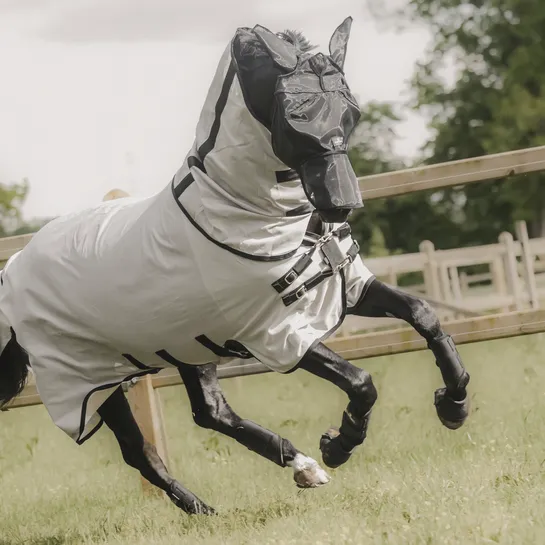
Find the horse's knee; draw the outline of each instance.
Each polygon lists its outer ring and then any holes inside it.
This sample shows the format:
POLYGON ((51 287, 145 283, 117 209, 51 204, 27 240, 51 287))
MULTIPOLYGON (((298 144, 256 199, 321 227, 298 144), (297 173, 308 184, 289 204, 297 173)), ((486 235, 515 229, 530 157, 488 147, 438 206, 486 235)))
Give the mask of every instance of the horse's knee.
POLYGON ((141 445, 134 444, 130 441, 126 440, 126 438, 122 438, 119 442, 120 447, 122 456, 125 463, 129 466, 138 470, 141 470, 144 464, 145 458, 143 454, 143 450, 141 445))
POLYGON ((415 328, 427 339, 432 339, 439 335, 441 331, 441 326, 437 314, 427 301, 418 298, 414 298, 409 303, 411 314, 411 320, 415 328))
POLYGON ((233 415, 232 411, 227 404, 215 405, 207 404, 193 412, 193 421, 199 426, 206 429, 210 429, 216 431, 221 431, 232 425, 233 415))
POLYGON ((355 402, 359 405, 364 405, 369 411, 375 403, 378 397, 378 393, 370 374, 364 370, 360 369, 358 372, 356 377, 353 382, 350 394, 351 400, 355 402))

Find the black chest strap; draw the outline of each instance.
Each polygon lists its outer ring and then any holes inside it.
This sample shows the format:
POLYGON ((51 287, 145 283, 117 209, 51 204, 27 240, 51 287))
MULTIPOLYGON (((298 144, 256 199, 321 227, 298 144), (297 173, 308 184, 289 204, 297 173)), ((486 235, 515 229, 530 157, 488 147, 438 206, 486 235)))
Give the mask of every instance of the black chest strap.
MULTIPOLYGON (((320 248, 320 238, 312 249, 302 256, 299 259, 292 268, 276 281, 272 283, 273 288, 279 293, 281 293, 297 280, 297 279, 308 267, 312 262, 312 258, 317 248, 320 248)), ((331 236, 336 236, 341 241, 351 234, 351 229, 349 224, 345 223, 334 232, 331 236)))
POLYGON ((342 265, 334 269, 334 268, 329 267, 312 277, 296 289, 287 294, 282 297, 282 300, 285 306, 289 306, 301 298, 310 290, 317 286, 325 280, 333 275, 338 271, 354 261, 358 254, 360 249, 358 244, 355 240, 349 249, 346 255, 346 259, 342 265))

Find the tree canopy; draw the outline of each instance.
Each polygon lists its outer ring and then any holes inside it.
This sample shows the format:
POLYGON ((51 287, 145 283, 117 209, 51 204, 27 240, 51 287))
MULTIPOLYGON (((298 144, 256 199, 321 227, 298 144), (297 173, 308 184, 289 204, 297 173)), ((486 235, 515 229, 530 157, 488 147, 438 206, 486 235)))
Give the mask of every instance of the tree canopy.
POLYGON ((0 238, 14 233, 22 224, 21 208, 26 198, 29 188, 28 181, 26 179, 19 183, 7 184, 0 184, 0 238))
MULTIPOLYGON (((426 54, 416 65, 411 85, 413 99, 406 106, 420 111, 429 121, 431 136, 417 161, 431 164, 545 144, 545 11, 541 0, 408 0, 404 9, 388 16, 399 22, 415 22, 427 24, 434 37, 426 54), (453 83, 443 76, 448 68, 454 72, 453 83)), ((414 251, 419 239, 430 238, 441 248, 493 242, 502 230, 512 230, 515 219, 527 220, 531 236, 545 236, 545 179, 542 173, 531 175, 425 194, 413 194, 381 204, 370 202, 367 220, 381 228, 387 247, 392 250, 414 251)), ((386 171, 397 167, 389 154, 374 156, 363 150, 361 144, 351 153, 359 175, 366 174, 378 165, 386 171), (372 163, 367 169, 362 165, 366 160, 372 163)), ((382 119, 375 118, 374 123, 392 127, 392 119, 384 109, 382 119)), ((356 231, 366 219, 361 213, 353 220, 356 231)), ((362 239, 367 234, 360 229, 362 239)))

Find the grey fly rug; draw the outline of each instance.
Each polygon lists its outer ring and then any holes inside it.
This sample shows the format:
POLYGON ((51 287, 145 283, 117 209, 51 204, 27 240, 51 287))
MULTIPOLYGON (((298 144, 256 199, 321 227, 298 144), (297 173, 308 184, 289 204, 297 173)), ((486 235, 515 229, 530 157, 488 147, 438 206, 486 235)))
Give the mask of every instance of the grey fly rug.
POLYGON ((80 444, 92 435, 102 424, 96 410, 124 380, 179 364, 222 363, 234 359, 257 359, 274 371, 285 373, 293 370, 310 347, 331 335, 344 319, 347 308, 359 302, 372 275, 362 262, 347 224, 330 224, 326 237, 305 234, 312 211, 300 183, 272 152, 270 134, 249 112, 235 72, 230 45, 221 59, 198 122, 194 146, 174 178, 160 193, 145 199, 125 198, 109 201, 48 223, 3 269, 0 291, 0 316, 5 338, 10 325, 15 330, 19 344, 28 352, 39 393, 54 423, 80 444))

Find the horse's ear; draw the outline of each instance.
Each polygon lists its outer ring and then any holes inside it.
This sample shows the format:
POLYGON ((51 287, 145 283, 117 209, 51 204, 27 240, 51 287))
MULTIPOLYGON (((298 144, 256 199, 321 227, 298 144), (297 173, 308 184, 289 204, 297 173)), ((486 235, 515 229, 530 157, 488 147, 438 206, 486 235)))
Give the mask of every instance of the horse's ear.
POLYGON ((253 29, 255 34, 267 51, 277 66, 284 70, 290 71, 294 70, 298 62, 296 49, 293 45, 277 36, 273 33, 260 25, 256 25, 253 29))
POLYGON ((337 28, 334 32, 329 43, 329 48, 331 59, 343 70, 346 55, 346 51, 352 23, 352 17, 347 17, 337 28))

